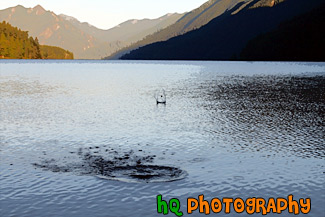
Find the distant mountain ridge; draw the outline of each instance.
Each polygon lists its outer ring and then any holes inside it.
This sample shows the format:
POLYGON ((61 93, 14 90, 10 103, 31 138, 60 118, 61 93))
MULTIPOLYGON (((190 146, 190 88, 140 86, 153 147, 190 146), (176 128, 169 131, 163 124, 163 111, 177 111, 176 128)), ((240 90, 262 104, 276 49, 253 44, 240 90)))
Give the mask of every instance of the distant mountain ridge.
MULTIPOLYGON (((191 31, 185 34, 170 39, 166 41, 153 43, 132 51, 128 54, 124 55, 122 59, 160 60, 237 60, 241 58, 241 52, 249 41, 261 34, 264 34, 275 29, 279 24, 309 11, 323 3, 323 0, 252 0, 245 2, 239 2, 236 6, 210 21, 209 23, 196 30, 191 31)), ((269 51, 261 49, 260 52, 267 52, 269 51)), ((247 49, 244 54, 250 55, 247 49)), ((271 49, 273 46, 267 46, 271 49)), ((324 26, 324 22, 320 24, 324 26)), ((259 45, 259 48, 263 47, 259 45)))
POLYGON ((29 33, 33 37, 42 45, 46 44, 54 47, 43 47, 43 56, 53 57, 60 52, 61 56, 69 58, 74 56, 68 50, 73 52, 76 59, 114 59, 122 57, 122 59, 181 60, 252 60, 256 59, 265 60, 289 60, 293 58, 299 60, 303 57, 308 60, 319 59, 318 56, 323 56, 320 50, 325 42, 324 32, 319 30, 325 25, 319 10, 315 12, 319 18, 311 15, 313 14, 302 15, 320 5, 325 0, 210 0, 199 7, 187 13, 181 14, 174 13, 165 15, 156 19, 128 20, 108 30, 100 29, 86 22, 81 22, 76 18, 62 14, 58 15, 38 5, 33 8, 26 8, 20 5, 2 10, 0 10, 0 21, 5 21, 29 33), (312 52, 311 46, 316 51, 317 55, 304 55, 303 51, 312 52), (318 43, 317 47, 309 43, 318 43), (284 49, 288 45, 290 51, 284 49), (302 16, 298 19, 293 19, 297 16, 302 16), (62 51, 55 47, 63 48, 62 51), (296 55, 300 52, 300 56, 296 55))
POLYGON ((162 30, 155 33, 144 38, 144 39, 137 42, 128 47, 124 48, 109 56, 105 59, 117 59, 123 55, 133 50, 146 45, 151 44, 156 42, 165 41, 173 37, 181 35, 193 30, 197 29, 205 25, 213 19, 221 15, 227 11, 231 9, 240 3, 244 4, 253 1, 251 0, 210 0, 205 3, 199 7, 187 13, 182 17, 178 21, 162 30))
POLYGON ((156 19, 144 19, 140 20, 134 19, 126 21, 110 29, 106 30, 99 29, 93 26, 88 23, 82 23, 75 18, 63 14, 58 15, 69 21, 76 27, 80 29, 86 33, 93 36, 98 39, 102 41, 107 41, 108 38, 110 42, 115 41, 122 41, 127 43, 131 43, 141 39, 147 35, 153 33, 166 27, 176 22, 180 18, 182 17, 182 14, 173 13, 169 14, 163 16, 156 19))
POLYGON ((45 10, 42 6, 38 5, 33 8, 25 8, 19 4, 18 6, 5 9, 0 11, 0 21, 5 21, 25 31, 29 31, 29 34, 34 37, 38 37, 40 44, 45 44, 64 48, 73 52, 76 58, 89 59, 99 59, 108 55, 124 47, 141 39, 147 35, 155 32, 170 25, 178 20, 182 15, 177 13, 169 14, 159 18, 151 20, 148 19, 124 22, 118 26, 108 30, 101 30, 87 23, 82 23, 75 18, 65 15, 57 15, 53 12, 45 10))

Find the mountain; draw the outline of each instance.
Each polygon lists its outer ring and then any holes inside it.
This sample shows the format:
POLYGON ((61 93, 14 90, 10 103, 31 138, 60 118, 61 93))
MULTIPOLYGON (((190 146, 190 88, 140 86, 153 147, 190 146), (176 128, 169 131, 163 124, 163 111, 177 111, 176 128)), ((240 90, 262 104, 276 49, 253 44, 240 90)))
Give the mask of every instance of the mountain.
POLYGON ((281 24, 274 30, 259 36, 249 41, 245 48, 241 51, 240 59, 244 60, 275 61, 325 61, 325 57, 324 53, 325 49, 325 3, 319 7, 311 11, 281 24))
POLYGON ((205 25, 213 19, 221 15, 225 12, 232 9, 232 8, 240 3, 244 5, 252 1, 253 0, 210 0, 199 7, 183 15, 178 21, 164 29, 161 30, 151 35, 149 35, 143 39, 127 47, 120 50, 105 59, 116 59, 126 53, 138 48, 152 43, 161 41, 165 41, 173 37, 181 35, 205 25))
POLYGON ((151 34, 177 21, 182 15, 178 14, 171 14, 152 20, 147 19, 141 20, 133 20, 123 23, 118 26, 108 30, 101 30, 87 23, 81 23, 75 18, 64 15, 56 15, 54 12, 48 11, 39 5, 33 8, 25 8, 19 5, 18 6, 2 10, 0 10, 0 21, 5 21, 25 31, 28 31, 31 36, 38 37, 40 44, 44 44, 61 47, 74 53, 76 58, 85 59, 98 59, 107 56, 116 51, 141 39, 148 34, 151 34))
MULTIPOLYGON (((242 51, 249 41, 260 35, 271 31, 277 28, 282 22, 287 21, 306 12, 310 11, 325 1, 321 0, 260 0, 253 0, 246 4, 240 3, 220 16, 215 18, 206 25, 196 30, 187 33, 183 35, 172 38, 167 41, 154 43, 143 47, 133 51, 129 54, 124 55, 121 59, 140 59, 189 60, 223 60, 238 59, 242 51)), ((266 49, 264 52, 268 52, 266 49)))
POLYGON ((76 19, 72 17, 62 14, 58 15, 68 21, 81 30, 86 33, 93 36, 98 39, 102 41, 122 41, 127 43, 131 43, 140 40, 147 35, 151 34, 168 26, 174 23, 183 16, 181 15, 183 14, 171 13, 164 16, 160 17, 156 19, 147 19, 137 20, 135 19, 124 22, 113 28, 106 30, 99 29, 85 22, 83 23, 76 19))
POLYGON ((19 29, 3 21, 0 25, 0 58, 7 59, 73 59, 73 54, 70 52, 58 47, 47 46, 45 45, 40 45, 37 38, 29 37, 28 32, 19 29))
POLYGON ((3 20, 25 31, 28 31, 31 36, 39 39, 40 44, 45 44, 60 47, 74 52, 77 58, 85 58, 90 57, 84 54, 86 50, 91 47, 100 46, 100 42, 96 39, 90 35, 83 32, 75 27, 69 22, 58 16, 52 12, 44 10, 41 6, 37 6, 33 8, 25 8, 21 5, 0 11, 0 20, 3 21, 3 20))

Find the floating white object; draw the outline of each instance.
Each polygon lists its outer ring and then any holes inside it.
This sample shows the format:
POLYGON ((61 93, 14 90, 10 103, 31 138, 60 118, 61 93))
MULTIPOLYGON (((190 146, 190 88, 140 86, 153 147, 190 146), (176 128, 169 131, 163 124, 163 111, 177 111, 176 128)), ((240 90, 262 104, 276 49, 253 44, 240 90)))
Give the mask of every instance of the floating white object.
POLYGON ((155 97, 157 104, 166 104, 166 96, 165 91, 166 90, 162 89, 158 91, 157 91, 155 95, 155 97))

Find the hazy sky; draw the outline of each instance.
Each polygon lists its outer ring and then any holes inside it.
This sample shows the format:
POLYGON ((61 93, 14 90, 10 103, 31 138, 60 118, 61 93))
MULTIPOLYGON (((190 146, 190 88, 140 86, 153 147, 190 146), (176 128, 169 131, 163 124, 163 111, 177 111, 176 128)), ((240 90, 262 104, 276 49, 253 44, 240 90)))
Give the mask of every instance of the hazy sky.
POLYGON ((4 9, 10 7, 15 6, 19 4, 25 7, 33 7, 39 4, 47 10, 52 11, 57 14, 61 14, 62 13, 74 17, 83 22, 88 22, 93 25, 100 28, 107 29, 119 24, 120 23, 130 19, 155 18, 159 17, 168 13, 172 13, 176 12, 181 13, 191 10, 198 7, 208 0, 160 0, 162 1, 154 0, 0 0, 0 9, 4 9))

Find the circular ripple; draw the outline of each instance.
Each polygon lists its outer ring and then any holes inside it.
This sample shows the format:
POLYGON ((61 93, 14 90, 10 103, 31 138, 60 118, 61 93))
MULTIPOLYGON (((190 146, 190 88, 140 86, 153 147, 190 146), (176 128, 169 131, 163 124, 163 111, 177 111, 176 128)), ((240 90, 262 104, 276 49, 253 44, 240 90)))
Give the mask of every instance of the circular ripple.
POLYGON ((187 176, 186 172, 178 168, 174 167, 163 166, 153 165, 139 165, 135 166, 120 166, 112 168, 108 173, 103 173, 106 175, 98 175, 97 177, 105 179, 121 181, 126 182, 145 182, 149 183, 154 182, 170 182, 183 179, 187 176))

